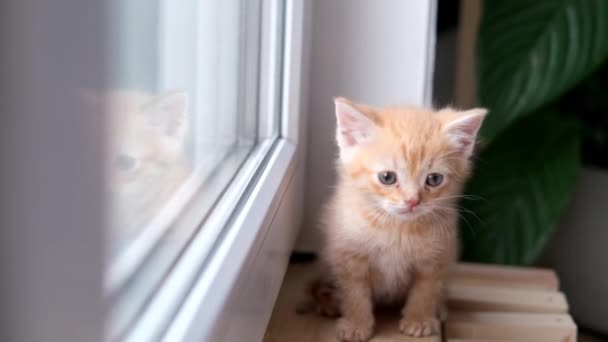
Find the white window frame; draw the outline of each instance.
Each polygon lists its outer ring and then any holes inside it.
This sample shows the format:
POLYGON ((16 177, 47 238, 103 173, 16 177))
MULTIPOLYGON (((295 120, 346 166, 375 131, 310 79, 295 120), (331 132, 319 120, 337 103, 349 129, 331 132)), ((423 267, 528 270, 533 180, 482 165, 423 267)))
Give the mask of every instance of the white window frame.
MULTIPOLYGON (((282 81, 282 93, 268 94, 271 98, 268 102, 275 103, 275 97, 281 97, 281 119, 280 136, 268 158, 266 167, 231 221, 218 244, 214 248, 212 256, 189 293, 184 305, 176 315, 163 337, 163 341, 251 341, 262 340, 295 240, 300 223, 301 212, 302 172, 297 172, 303 152, 299 133, 302 122, 302 60, 304 37, 304 24, 305 2, 298 0, 285 1, 285 15, 282 81)), ((193 241, 191 246, 181 260, 192 264, 183 268, 201 266, 198 257, 199 245, 206 243, 201 239, 193 241)), ((181 275, 176 272, 174 280, 178 282, 181 275)), ((151 327, 144 323, 142 331, 151 327)), ((273 15, 283 15, 275 10, 273 15)))
MULTIPOLYGON (((104 77, 109 69, 105 34, 111 23, 107 17, 107 2, 103 0, 64 0, 52 3, 45 0, 9 0, 2 5, 3 25, 9 26, 0 39, 2 46, 11 46, 2 62, 2 89, 7 89, 11 98, 3 104, 13 124, 3 137, 3 168, 0 179, 12 192, 4 192, 1 222, 5 235, 0 241, 0 247, 7 256, 1 265, 3 274, 12 274, 0 294, 8 298, 11 305, 3 307, 3 316, 12 318, 6 330, 7 340, 42 341, 104 341, 107 309, 103 294, 105 220, 103 206, 105 180, 103 174, 104 131, 97 118, 85 116, 75 100, 77 91, 91 87, 103 89, 104 77)), ((248 188, 248 196, 222 199, 236 201, 238 210, 228 218, 228 224, 207 259, 198 249, 205 241, 197 235, 174 267, 161 288, 125 338, 134 341, 162 340, 181 341, 261 340, 283 277, 300 222, 303 183, 301 138, 303 99, 301 95, 304 14, 309 1, 285 0, 285 30, 282 80, 280 137, 265 158, 265 168, 248 188), (174 310, 163 316, 164 305, 175 298, 181 300, 174 310)), ((257 161, 253 158, 245 168, 254 168, 257 161)))

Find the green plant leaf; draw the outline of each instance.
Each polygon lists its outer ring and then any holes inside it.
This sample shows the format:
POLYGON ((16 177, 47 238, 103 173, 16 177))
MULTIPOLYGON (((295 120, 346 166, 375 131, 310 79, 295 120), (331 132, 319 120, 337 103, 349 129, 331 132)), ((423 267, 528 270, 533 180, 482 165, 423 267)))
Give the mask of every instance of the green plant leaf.
POLYGON ((464 207, 460 228, 463 241, 463 259, 485 262, 513 264, 529 264, 535 260, 559 219, 561 212, 566 206, 577 177, 580 166, 580 126, 577 121, 567 120, 552 112, 537 113, 505 130, 479 157, 476 168, 465 193, 476 197, 465 200, 460 204, 464 207))
POLYGON ((488 116, 482 131, 482 136, 491 139, 515 120, 534 111, 564 93, 600 65, 608 56, 608 0, 485 0, 484 5, 484 13, 479 35, 479 90, 480 102, 491 110, 492 115, 488 116))

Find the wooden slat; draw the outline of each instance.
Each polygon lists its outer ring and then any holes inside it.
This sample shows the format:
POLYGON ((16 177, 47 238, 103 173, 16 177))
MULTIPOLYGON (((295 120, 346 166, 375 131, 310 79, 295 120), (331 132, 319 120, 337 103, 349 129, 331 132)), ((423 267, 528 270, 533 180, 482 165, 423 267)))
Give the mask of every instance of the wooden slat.
POLYGON ((563 293, 555 291, 546 291, 506 288, 476 286, 460 285, 450 284, 447 289, 448 310, 473 311, 523 312, 538 313, 568 313, 568 304, 563 293))
POLYGON ((483 340, 494 339, 524 341, 576 341, 577 329, 575 324, 570 316, 566 314, 544 314, 522 313, 500 313, 478 312, 455 313, 451 312, 444 326, 445 339, 472 339, 483 340))
POLYGON ((522 267, 495 265, 489 265, 470 263, 458 263, 454 268, 449 282, 453 284, 465 285, 491 286, 545 290, 559 290, 559 280, 555 272, 549 269, 522 267))

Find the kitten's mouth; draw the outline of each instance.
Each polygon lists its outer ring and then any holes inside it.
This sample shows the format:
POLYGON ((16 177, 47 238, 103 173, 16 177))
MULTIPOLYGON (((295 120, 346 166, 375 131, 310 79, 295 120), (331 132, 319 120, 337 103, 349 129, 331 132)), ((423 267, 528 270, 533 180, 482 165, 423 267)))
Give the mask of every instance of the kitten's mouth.
POLYGON ((415 208, 403 207, 405 208, 400 208, 395 210, 395 213, 398 218, 402 220, 412 220, 417 218, 421 216, 424 212, 425 211, 420 208, 415 208))
POLYGON ((415 210, 415 208, 405 207, 407 208, 402 208, 398 209, 398 212, 405 215, 413 213, 415 210))

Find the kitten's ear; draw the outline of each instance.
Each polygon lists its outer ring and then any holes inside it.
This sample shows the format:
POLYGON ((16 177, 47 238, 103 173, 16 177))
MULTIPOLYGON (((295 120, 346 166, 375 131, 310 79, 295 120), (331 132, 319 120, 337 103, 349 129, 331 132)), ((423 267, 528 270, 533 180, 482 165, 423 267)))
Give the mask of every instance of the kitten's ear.
POLYGON ((172 91, 159 96, 148 106, 149 110, 147 114, 150 121, 154 126, 160 128, 163 133, 167 136, 176 139, 181 139, 185 136, 187 128, 187 121, 188 117, 187 113, 188 103, 188 97, 186 93, 181 91, 172 91))
POLYGON ((338 145, 341 149, 351 147, 357 146, 369 141, 374 131, 374 121, 358 108, 350 101, 345 98, 339 97, 334 99, 337 122, 336 138, 338 145))
POLYGON ((487 109, 481 108, 476 108, 470 110, 450 113, 447 117, 447 119, 444 124, 443 130, 450 142, 456 147, 462 149, 464 153, 467 157, 472 154, 475 144, 478 132, 487 113, 487 109))

